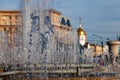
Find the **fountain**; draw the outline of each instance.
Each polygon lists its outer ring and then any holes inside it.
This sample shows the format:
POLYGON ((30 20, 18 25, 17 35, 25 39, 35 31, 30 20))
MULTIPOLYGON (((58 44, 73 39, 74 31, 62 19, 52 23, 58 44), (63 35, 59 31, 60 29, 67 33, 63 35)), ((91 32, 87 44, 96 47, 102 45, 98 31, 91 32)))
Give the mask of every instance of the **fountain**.
POLYGON ((1 50, 0 59, 0 64, 5 64, 3 63, 8 62, 7 60, 7 56, 5 55, 7 52, 7 43, 6 45, 7 41, 7 38, 5 34, 6 33, 0 32, 0 44, 4 46, 0 46, 0 52, 1 50))
POLYGON ((64 28, 63 28, 62 32, 65 32, 64 35, 59 31, 56 29, 56 26, 60 26, 61 25, 60 22, 61 12, 57 11, 58 10, 50 9, 48 8, 49 2, 48 0, 26 0, 22 2, 24 2, 23 14, 23 53, 21 53, 22 57, 22 62, 20 62, 24 65, 26 64, 27 69, 26 74, 27 78, 34 77, 47 78, 52 75, 50 75, 50 74, 54 74, 62 78, 63 76, 63 74, 70 73, 70 72, 75 73, 75 69, 74 69, 69 72, 70 67, 71 69, 71 64, 74 64, 79 63, 79 51, 77 43, 77 35, 76 31, 71 27, 65 26, 62 27, 68 27, 68 30, 64 30, 64 28), (34 73, 36 67, 40 67, 40 71, 38 73, 34 73), (57 24, 56 23, 53 19, 55 19, 55 17, 58 17, 57 24), (51 71, 51 70, 49 71, 49 68, 56 68, 51 71), (64 72, 64 68, 66 68, 65 70, 69 70, 64 72), (39 75, 41 76, 36 76, 33 74, 39 75), (52 16, 55 15, 57 16, 52 16), (74 38, 71 38, 72 37, 74 38), (49 73, 49 76, 48 74, 49 73))
MULTIPOLYGON (((67 56, 70 56, 68 57, 73 58, 71 61, 71 58, 68 62, 68 59, 67 62, 77 63, 77 56, 75 56, 73 55, 78 53, 77 52, 77 48, 73 47, 77 45, 77 36, 75 30, 72 30, 72 28, 68 28, 71 30, 66 31, 66 33, 64 37, 60 32, 60 31, 58 32, 55 28, 56 25, 50 24, 53 22, 52 19, 53 18, 55 18, 51 15, 56 15, 60 16, 59 14, 60 12, 55 10, 46 8, 47 7, 45 6, 49 4, 45 4, 43 7, 42 5, 48 0, 41 0, 31 1, 26 0, 25 2, 24 0, 25 7, 23 11, 23 39, 24 55, 26 55, 23 60, 24 63, 29 61, 33 63, 44 63, 44 58, 45 56, 47 60, 47 63, 51 63, 54 61, 57 61, 53 63, 58 63, 56 62, 58 61, 54 60, 53 55, 56 59, 55 55, 60 56, 63 58, 67 56), (39 5, 38 1, 41 1, 40 4, 41 2, 40 6, 33 6, 33 4, 39 5), (76 36, 72 39, 70 38, 74 36, 76 36), (69 49, 69 54, 68 52, 69 49), (61 53, 63 54, 58 54, 61 53), (74 53, 72 54, 70 53, 74 53), (51 61, 52 59, 52 62, 51 61)), ((65 63, 66 61, 67 60, 61 59, 61 60, 65 60, 61 63, 65 63)), ((65 32, 65 30, 61 30, 64 32, 65 32)), ((58 23, 60 26, 60 22, 58 23)), ((58 60, 59 62, 59 58, 58 56, 58 60)), ((60 19, 58 20, 60 21, 60 19)))

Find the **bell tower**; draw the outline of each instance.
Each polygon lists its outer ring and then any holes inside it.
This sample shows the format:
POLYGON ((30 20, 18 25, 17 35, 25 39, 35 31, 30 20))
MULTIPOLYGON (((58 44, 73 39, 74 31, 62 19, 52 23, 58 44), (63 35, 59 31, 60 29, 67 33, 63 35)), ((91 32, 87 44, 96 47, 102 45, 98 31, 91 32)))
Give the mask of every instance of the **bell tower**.
POLYGON ((82 29, 82 25, 81 20, 80 18, 80 25, 78 29, 77 28, 78 40, 80 45, 83 46, 85 45, 83 44, 85 44, 87 39, 87 35, 85 31, 82 29))

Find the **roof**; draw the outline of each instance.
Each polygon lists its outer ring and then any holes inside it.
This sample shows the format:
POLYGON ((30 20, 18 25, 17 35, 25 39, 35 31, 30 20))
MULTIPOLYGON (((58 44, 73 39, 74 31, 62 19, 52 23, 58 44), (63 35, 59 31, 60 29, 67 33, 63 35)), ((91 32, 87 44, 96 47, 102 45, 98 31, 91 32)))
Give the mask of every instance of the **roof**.
POLYGON ((78 35, 83 35, 81 34, 86 35, 87 35, 86 32, 81 28, 83 27, 79 27, 77 30, 78 35), (82 32, 83 32, 83 33, 82 34, 82 32))
POLYGON ((50 12, 56 13, 60 15, 63 14, 61 12, 54 9, 49 9, 50 12))
POLYGON ((20 13, 22 11, 16 10, 0 10, 0 13, 20 13))

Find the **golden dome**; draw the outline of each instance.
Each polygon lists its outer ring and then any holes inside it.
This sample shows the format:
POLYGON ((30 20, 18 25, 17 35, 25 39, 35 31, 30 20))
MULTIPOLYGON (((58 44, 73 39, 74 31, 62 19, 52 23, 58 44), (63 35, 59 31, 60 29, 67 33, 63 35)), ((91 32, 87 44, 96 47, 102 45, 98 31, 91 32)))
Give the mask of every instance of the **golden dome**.
POLYGON ((88 35, 86 33, 82 28, 83 27, 78 28, 77 31, 78 35, 88 35))

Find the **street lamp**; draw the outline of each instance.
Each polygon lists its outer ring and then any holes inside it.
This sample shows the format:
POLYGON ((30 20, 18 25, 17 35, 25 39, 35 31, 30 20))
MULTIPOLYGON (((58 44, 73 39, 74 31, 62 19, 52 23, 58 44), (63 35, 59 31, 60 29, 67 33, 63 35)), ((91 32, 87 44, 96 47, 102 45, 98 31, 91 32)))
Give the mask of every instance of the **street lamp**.
POLYGON ((93 34, 93 36, 95 36, 101 39, 101 42, 102 52, 103 54, 103 37, 99 36, 100 35, 93 34))

